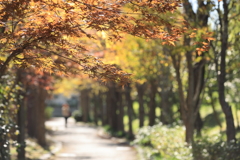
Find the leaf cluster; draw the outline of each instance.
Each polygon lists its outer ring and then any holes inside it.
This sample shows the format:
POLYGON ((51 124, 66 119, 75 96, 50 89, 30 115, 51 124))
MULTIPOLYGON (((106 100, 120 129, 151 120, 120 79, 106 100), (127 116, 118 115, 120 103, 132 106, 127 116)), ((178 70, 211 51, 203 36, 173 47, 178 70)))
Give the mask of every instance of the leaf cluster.
POLYGON ((0 69, 2 75, 6 70, 7 66, 9 66, 11 62, 20 67, 26 68, 30 66, 35 69, 60 75, 68 73, 73 74, 79 74, 83 71, 92 77, 96 77, 105 81, 112 80, 124 83, 129 80, 129 76, 119 68, 113 65, 105 64, 98 59, 94 58, 89 54, 84 38, 88 39, 92 39, 96 38, 96 32, 103 31, 108 31, 110 40, 118 40, 122 38, 121 33, 127 33, 132 35, 149 39, 160 39, 164 40, 166 44, 173 44, 185 30, 182 26, 177 25, 177 22, 184 23, 179 19, 170 18, 170 20, 160 15, 162 15, 176 11, 180 5, 180 1, 166 1, 162 0, 142 1, 136 0, 132 1, 124 0, 115 1, 95 0, 69 0, 65 1, 55 0, 23 0, 15 1, 1 0, 0 7, 0 27, 1 35, 0 39, 1 53, 0 51, 1 64, 0 69))

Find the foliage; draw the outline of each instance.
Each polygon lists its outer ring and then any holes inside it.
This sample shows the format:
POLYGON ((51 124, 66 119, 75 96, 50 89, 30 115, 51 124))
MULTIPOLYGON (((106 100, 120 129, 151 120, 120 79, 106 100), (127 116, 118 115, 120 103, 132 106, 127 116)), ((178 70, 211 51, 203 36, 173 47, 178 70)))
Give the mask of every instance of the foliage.
MULTIPOLYGON (((127 136, 127 135, 125 132, 121 131, 114 131, 111 127, 110 125, 105 125, 104 124, 103 129, 104 134, 109 135, 107 136, 121 137, 127 136)), ((127 138, 129 137, 125 137, 127 138)))
POLYGON ((135 138, 134 143, 135 144, 143 146, 152 146, 151 141, 150 134, 151 136, 152 127, 148 126, 147 126, 140 128, 136 136, 136 140, 135 138))
POLYGON ((73 110, 72 117, 76 120, 74 121, 78 122, 82 121, 82 116, 80 111, 79 110, 75 110, 74 112, 73 110))
POLYGON ((53 114, 54 108, 53 107, 47 106, 45 109, 45 117, 46 119, 50 119, 52 116, 52 112, 53 114))
POLYGON ((204 119, 204 125, 207 127, 212 128, 219 125, 218 123, 219 123, 220 122, 222 125, 224 121, 224 117, 222 115, 220 118, 220 114, 222 113, 216 112, 217 115, 213 115, 215 114, 213 113, 206 115, 206 117, 204 119), (219 122, 217 120, 218 117, 219 121, 219 122))
POLYGON ((166 2, 161 0, 143 1, 136 0, 132 1, 123 0, 117 1, 112 1, 108 3, 104 0, 95 0, 91 1, 87 0, 79 1, 73 0, 63 1, 57 0, 53 1, 49 0, 40 0, 32 1, 26 0, 14 2, 16 1, 1 0, 0 10, 1 22, 0 31, 2 35, 0 39, 1 46, 1 59, 0 76, 4 74, 7 68, 12 62, 19 67, 32 67, 38 70, 57 74, 61 75, 66 73, 71 74, 79 74, 84 72, 92 77, 96 77, 105 80, 114 80, 122 83, 128 81, 129 75, 112 65, 102 63, 99 59, 84 51, 89 50, 86 41, 95 38, 97 32, 108 31, 108 38, 114 41, 122 38, 121 33, 128 33, 139 37, 161 39, 167 44, 174 45, 174 42, 187 30, 186 23, 180 19, 168 18, 161 16, 167 13, 171 15, 171 12, 175 12, 180 5, 181 1, 172 1, 166 2), (180 23, 184 26, 176 25, 180 23))
MULTIPOLYGON (((13 66, 17 68, 30 68, 38 75, 42 75, 46 72, 60 76, 65 75, 80 75, 84 72, 91 77, 95 77, 105 82, 110 80, 118 82, 123 85, 129 82, 129 74, 121 70, 121 67, 111 64, 105 64, 98 58, 94 57, 94 53, 92 49, 88 44, 88 40, 96 39, 99 32, 108 34, 108 40, 117 41, 121 39, 125 33, 148 39, 161 39, 163 44, 175 45, 176 42, 186 30, 192 31, 186 22, 179 17, 174 17, 174 14, 181 5, 181 1, 176 1, 154 0, 149 1, 135 0, 131 1, 127 0, 110 1, 100 0, 69 0, 65 1, 59 0, 19 0, 13 1, 5 0, 1 0, 0 7, 0 47, 0 80, 3 79, 8 68, 13 66)), ((7 97, 7 103, 2 103, 4 112, 9 105, 13 94, 7 97)), ((148 61, 152 60, 157 63, 154 54, 148 61)), ((159 72, 151 66, 150 71, 159 72)), ((194 37, 192 33, 187 33, 189 37, 194 37)), ((197 50, 205 52, 204 47, 197 50)), ((146 61, 146 59, 141 57, 142 61, 146 61)), ((141 47, 145 50, 149 47, 141 47)), ((7 89, 7 84, 3 90, 7 89)), ((142 77, 141 73, 138 77, 142 77)), ((138 44, 143 44, 143 41, 138 44)), ((1 82, 1 85, 5 83, 1 82)), ((207 37, 206 39, 211 40, 207 37)))
POLYGON ((145 158, 151 160, 159 159, 164 160, 193 160, 191 159, 200 160, 238 160, 240 157, 239 153, 240 147, 240 143, 237 141, 233 141, 229 143, 222 140, 220 135, 202 137, 197 140, 196 141, 193 146, 187 145, 184 142, 184 127, 177 125, 169 126, 165 126, 160 124, 152 127, 145 127, 141 128, 136 136, 136 138, 133 143, 139 147, 142 151, 145 158))
POLYGON ((10 151, 9 149, 10 145, 12 145, 16 147, 19 145, 16 141, 16 137, 19 133, 17 124, 16 123, 17 112, 18 106, 18 99, 22 97, 18 97, 19 92, 23 89, 20 86, 15 83, 15 76, 11 75, 12 74, 7 74, 1 79, 0 92, 0 159, 7 159, 9 156, 10 151), (8 140, 13 139, 13 142, 8 140))
POLYGON ((62 94, 67 97, 69 97, 73 94, 78 92, 76 92, 77 86, 78 86, 80 82, 79 78, 62 78, 64 79, 59 79, 55 80, 54 85, 54 91, 53 89, 54 94, 62 94))
POLYGON ((182 126, 175 125, 173 126, 165 126, 161 124, 160 124, 150 127, 145 127, 141 128, 136 136, 136 141, 135 139, 134 144, 141 146, 144 146, 145 156, 148 159, 157 159, 160 157, 163 159, 173 159, 186 160, 191 159, 192 155, 191 154, 191 147, 186 147, 186 143, 184 141, 184 130, 182 126))
POLYGON ((239 160, 240 158, 239 152, 240 148, 240 142, 234 140, 230 142, 223 141, 220 137, 221 136, 216 136, 214 137, 204 137, 197 141, 193 148, 193 154, 195 159, 200 160, 239 160))
MULTIPOLYGON (((52 147, 52 143, 51 141, 49 142, 50 146, 50 148, 48 149, 42 147, 38 144, 36 139, 28 138, 26 140, 26 159, 29 160, 34 160, 38 159, 45 154, 48 154, 49 153, 49 149, 51 150, 53 146, 52 147)), ((11 147, 11 160, 17 160, 17 152, 16 152, 14 147, 11 147)))
MULTIPOLYGON (((162 41, 156 40, 151 40, 147 41, 143 39, 137 37, 129 36, 126 35, 124 39, 120 42, 115 44, 114 47, 116 53, 115 54, 114 59, 115 57, 115 63, 119 64, 123 69, 132 74, 131 78, 135 81, 141 83, 145 82, 150 79, 153 79, 157 77, 161 74, 163 74, 165 68, 168 67, 169 69, 169 65, 170 60, 165 58, 168 56, 163 54, 163 47, 160 45, 162 41)), ((114 56, 108 56, 108 57, 112 57, 114 56)), ((112 54, 108 54, 106 55, 110 55, 112 54)))

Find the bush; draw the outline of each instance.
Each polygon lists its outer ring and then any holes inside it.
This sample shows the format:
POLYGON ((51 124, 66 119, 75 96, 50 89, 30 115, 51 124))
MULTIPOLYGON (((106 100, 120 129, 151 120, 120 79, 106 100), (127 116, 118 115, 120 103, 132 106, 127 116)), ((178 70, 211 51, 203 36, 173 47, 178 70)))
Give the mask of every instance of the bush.
POLYGON ((76 122, 78 122, 82 121, 82 116, 80 111, 78 110, 74 110, 76 111, 73 111, 72 115, 76 122))
POLYGON ((144 126, 143 128, 140 128, 136 136, 136 138, 133 143, 134 144, 140 145, 143 146, 152 146, 151 141, 152 127, 148 126, 144 126))
POLYGON ((200 160, 240 160, 240 142, 236 141, 233 141, 228 143, 222 140, 221 140, 220 136, 217 136, 213 137, 207 137, 203 138, 200 140, 196 141, 193 148, 193 154, 195 158, 195 159, 200 160))
POLYGON ((146 159, 153 160, 161 159, 168 160, 188 160, 192 159, 191 148, 192 147, 186 147, 184 140, 184 128, 180 126, 176 125, 172 126, 166 126, 161 124, 150 127, 145 127, 141 128, 136 136, 136 138, 133 143, 143 148, 144 156, 146 159))
POLYGON ((104 125, 103 128, 104 132, 112 136, 117 137, 122 137, 126 136, 126 133, 122 131, 116 131, 112 129, 110 125, 104 125))
POLYGON ((196 140, 193 146, 186 145, 185 140, 184 142, 185 136, 185 132, 184 127, 178 125, 168 126, 163 125, 159 124, 151 127, 145 127, 141 128, 137 134, 133 144, 137 145, 140 149, 145 160, 240 160, 240 142, 235 141, 228 143, 222 140, 220 136, 203 137, 196 140))
POLYGON ((45 108, 45 119, 47 119, 47 120, 51 118, 52 116, 52 114, 54 110, 52 107, 48 106, 45 108))

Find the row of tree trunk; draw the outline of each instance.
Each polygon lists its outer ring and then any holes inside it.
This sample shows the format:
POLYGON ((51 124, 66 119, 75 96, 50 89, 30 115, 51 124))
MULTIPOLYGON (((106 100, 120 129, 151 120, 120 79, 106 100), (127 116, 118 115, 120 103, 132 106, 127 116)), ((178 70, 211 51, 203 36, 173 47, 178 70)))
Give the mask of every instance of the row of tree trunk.
POLYGON ((139 127, 144 126, 144 122, 147 118, 149 123, 148 125, 152 126, 156 124, 156 119, 162 120, 160 121, 165 124, 169 124, 173 122, 173 115, 171 98, 170 94, 171 90, 162 92, 159 94, 161 98, 161 103, 157 104, 156 98, 158 93, 157 88, 157 84, 158 85, 156 81, 152 81, 152 83, 148 84, 136 84, 135 88, 137 92, 137 97, 132 95, 133 91, 133 87, 129 84, 124 87, 122 87, 114 83, 109 83, 107 86, 107 91, 97 93, 92 91, 95 89, 84 89, 80 91, 80 110, 82 114, 82 118, 84 122, 88 122, 92 119, 93 123, 94 121, 97 126, 101 121, 101 125, 109 125, 112 131, 116 133, 127 133, 129 138, 134 138, 132 122, 135 118, 139 119, 139 127), (138 114, 135 113, 133 107, 133 101, 137 101, 139 105, 139 109, 138 114), (128 131, 124 131, 124 116, 127 116, 128 120, 128 131), (161 106, 161 116, 156 118, 156 110, 157 106, 161 106))
MULTIPOLYGON (((27 135, 32 138, 35 138, 39 144, 43 147, 47 147, 47 143, 45 133, 46 133, 45 124, 45 101, 48 95, 47 91, 42 85, 38 83, 38 85, 31 83, 28 82, 25 77, 28 73, 20 69, 19 69, 17 73, 17 82, 23 89, 18 95, 18 102, 19 106, 17 116, 17 121, 19 129, 20 134, 18 135, 17 140, 19 145, 18 152, 18 159, 22 160, 26 159, 25 154, 25 146, 26 148, 25 140, 26 136, 25 138, 26 133, 25 130, 27 131, 27 135)), ((43 75, 42 79, 46 79, 43 75)))

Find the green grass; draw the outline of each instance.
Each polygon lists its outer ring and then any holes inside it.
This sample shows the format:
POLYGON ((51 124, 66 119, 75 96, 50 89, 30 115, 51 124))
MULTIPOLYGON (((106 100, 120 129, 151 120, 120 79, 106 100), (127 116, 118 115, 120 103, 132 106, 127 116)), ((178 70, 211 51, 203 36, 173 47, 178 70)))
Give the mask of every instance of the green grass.
MULTIPOLYGON (((201 116, 203 121, 204 121, 204 126, 202 130, 202 134, 205 135, 210 135, 208 136, 215 135, 220 133, 224 133, 226 129, 225 117, 219 104, 220 103, 216 103, 215 105, 217 113, 218 113, 219 119, 221 123, 222 128, 221 129, 215 118, 213 114, 213 110, 211 106, 209 105, 203 104, 200 109, 201 116)), ((139 106, 137 101, 134 101, 133 106, 134 113, 136 114, 137 118, 132 120, 133 133, 135 134, 138 132, 139 128, 139 106)), ((240 110, 237 110, 234 104, 231 104, 232 108, 232 110, 235 122, 235 126, 237 126, 237 121, 238 123, 237 117, 239 117, 240 119, 240 110)), ((128 123, 128 117, 126 114, 124 117, 124 127, 125 131, 128 131, 129 126, 128 123)), ((146 106, 145 107, 145 115, 144 126, 148 126, 149 121, 148 120, 147 110, 148 110, 146 106)), ((179 106, 175 105, 173 107, 174 114, 174 118, 178 117, 179 119, 179 114, 177 111, 179 106)), ((159 117, 161 113, 161 110, 158 106, 156 109, 156 117, 159 117)), ((240 133, 237 133, 237 138, 240 138, 240 133)), ((127 110, 124 112, 127 113, 127 110)), ((239 122, 240 124, 240 120, 239 118, 239 122)))
MULTIPOLYGON (((217 134, 226 130, 226 125, 225 116, 223 112, 219 103, 216 103, 215 106, 216 111, 218 114, 219 119, 221 123, 222 128, 218 125, 215 118, 213 114, 213 110, 211 106, 209 105, 202 105, 200 111, 202 119, 205 121, 203 131, 203 133, 211 135, 216 134, 217 134)), ((240 120, 240 112, 235 105, 236 104, 231 104, 232 108, 232 111, 234 119, 235 126, 237 126, 237 125, 240 120)), ((239 133, 237 134, 238 138, 240 136, 239 133)))
MULTIPOLYGON (((221 125, 221 128, 219 125, 214 116, 212 106, 207 104, 202 104, 201 108, 200 109, 201 117, 204 122, 203 128, 202 131, 202 136, 205 137, 215 137, 219 134, 219 140, 226 141, 226 123, 225 116, 221 108, 220 104, 217 102, 215 104, 215 109, 218 115, 219 120, 221 125)), ((230 104, 232 108, 233 118, 234 116, 234 122, 236 127, 239 125, 240 121, 240 106, 236 106, 236 104, 230 104)), ((139 119, 135 119, 137 120, 133 120, 133 130, 135 134, 136 134, 139 129, 139 119)), ((179 106, 175 105, 173 107, 174 115, 174 119, 179 118, 178 107, 179 106)), ((144 125, 147 126, 148 124, 148 119, 147 110, 146 112, 147 108, 145 105, 145 118, 144 125)), ((154 156, 155 160, 170 160, 171 158, 169 159, 165 157, 164 158, 160 156, 154 156)), ((134 102, 134 110, 137 115, 138 115, 138 106, 137 102, 134 102)), ((161 112, 161 108, 156 108, 156 116, 159 117, 161 112)), ((153 140, 157 142, 157 138, 160 138, 159 142, 161 142, 165 136, 155 136, 157 137, 153 140)), ((236 137, 239 141, 240 139, 240 130, 236 132, 236 137)), ((128 124, 128 120, 126 115, 125 120, 125 124, 128 124)), ((184 138, 181 139, 184 141, 184 138)), ((158 133, 156 132, 156 134, 160 134, 158 133)), ((152 152, 153 148, 151 148, 152 152)))

